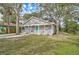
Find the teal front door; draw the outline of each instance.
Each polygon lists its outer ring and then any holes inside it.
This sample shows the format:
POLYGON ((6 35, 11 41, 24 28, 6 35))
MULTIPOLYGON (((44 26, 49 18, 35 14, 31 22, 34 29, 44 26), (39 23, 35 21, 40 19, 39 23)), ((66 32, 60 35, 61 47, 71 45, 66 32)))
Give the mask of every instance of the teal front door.
POLYGON ((35 26, 35 32, 38 32, 38 26, 35 26))

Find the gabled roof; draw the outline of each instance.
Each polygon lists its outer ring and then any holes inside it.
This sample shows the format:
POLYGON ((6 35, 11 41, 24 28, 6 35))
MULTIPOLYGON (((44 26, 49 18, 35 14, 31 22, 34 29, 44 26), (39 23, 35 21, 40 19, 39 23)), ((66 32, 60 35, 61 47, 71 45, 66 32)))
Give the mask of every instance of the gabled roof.
POLYGON ((27 20, 19 20, 19 24, 21 25, 25 23, 27 20))
MULTIPOLYGON (((32 17, 25 21, 26 22, 22 25, 26 26, 39 25, 51 24, 50 23, 50 22, 46 20, 44 20, 40 18, 34 17, 32 15, 32 17)), ((53 22, 52 24, 54 24, 53 22)))

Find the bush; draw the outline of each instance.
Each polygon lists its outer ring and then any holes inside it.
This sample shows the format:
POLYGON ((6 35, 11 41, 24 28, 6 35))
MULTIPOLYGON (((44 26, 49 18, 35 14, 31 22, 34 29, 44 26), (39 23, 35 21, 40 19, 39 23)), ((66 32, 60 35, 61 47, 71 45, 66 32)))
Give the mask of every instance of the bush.
POLYGON ((65 26, 64 31, 70 33, 77 33, 78 29, 79 31, 79 26, 76 22, 71 20, 71 21, 66 20, 65 22, 65 26))

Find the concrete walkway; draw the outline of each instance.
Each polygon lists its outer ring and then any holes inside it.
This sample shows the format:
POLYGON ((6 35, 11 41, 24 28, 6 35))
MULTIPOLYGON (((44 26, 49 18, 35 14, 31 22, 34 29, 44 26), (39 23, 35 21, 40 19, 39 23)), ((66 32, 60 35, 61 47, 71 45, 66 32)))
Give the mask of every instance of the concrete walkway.
POLYGON ((22 34, 17 35, 14 33, 10 34, 4 34, 0 35, 0 39, 5 39, 12 38, 16 38, 24 36, 27 36, 31 34, 26 34, 20 33, 22 34))

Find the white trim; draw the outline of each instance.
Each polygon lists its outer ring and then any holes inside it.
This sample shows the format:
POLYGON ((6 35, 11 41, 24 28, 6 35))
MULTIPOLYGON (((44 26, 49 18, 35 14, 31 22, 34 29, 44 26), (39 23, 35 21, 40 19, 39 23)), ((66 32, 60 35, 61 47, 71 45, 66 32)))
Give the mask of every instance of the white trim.
POLYGON ((20 25, 23 26, 34 26, 45 25, 52 25, 50 24, 54 25, 54 23, 49 23, 51 24, 48 23, 44 23, 46 24, 37 24, 25 25, 20 25))

